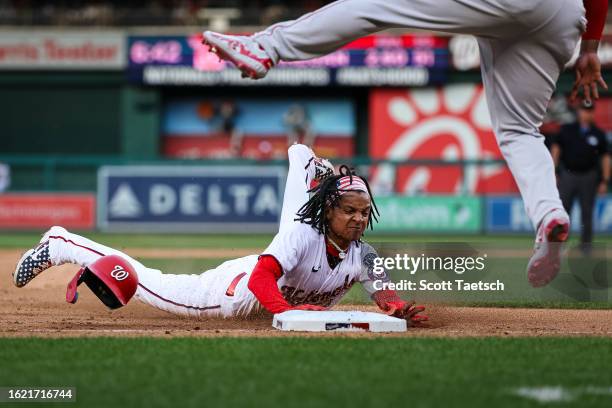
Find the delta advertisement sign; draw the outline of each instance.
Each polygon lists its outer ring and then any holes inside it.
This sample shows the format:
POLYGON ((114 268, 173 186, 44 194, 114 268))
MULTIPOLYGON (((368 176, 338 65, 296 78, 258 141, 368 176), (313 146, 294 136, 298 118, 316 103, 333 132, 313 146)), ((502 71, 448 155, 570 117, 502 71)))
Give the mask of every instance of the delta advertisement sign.
POLYGON ((410 160, 425 161, 443 161, 437 164, 415 164, 405 165, 383 164, 373 167, 371 173, 371 184, 377 192, 393 192, 406 195, 425 194, 509 194, 518 192, 514 180, 501 155, 491 124, 484 91, 481 85, 469 84, 455 84, 437 88, 415 89, 373 89, 370 94, 370 125, 369 154, 371 158, 398 161, 410 160), (475 161, 486 160, 485 164, 452 164, 459 160, 475 161))
POLYGON ((0 34, 0 69, 7 70, 17 69, 22 70, 123 70, 126 66, 125 35, 120 32, 64 31, 29 31, 5 31, 0 34))
POLYGON ((98 173, 98 227, 103 231, 146 232, 195 232, 199 233, 228 232, 257 233, 256 232, 277 232, 281 211, 286 170, 282 167, 198 166, 103 166, 98 173))

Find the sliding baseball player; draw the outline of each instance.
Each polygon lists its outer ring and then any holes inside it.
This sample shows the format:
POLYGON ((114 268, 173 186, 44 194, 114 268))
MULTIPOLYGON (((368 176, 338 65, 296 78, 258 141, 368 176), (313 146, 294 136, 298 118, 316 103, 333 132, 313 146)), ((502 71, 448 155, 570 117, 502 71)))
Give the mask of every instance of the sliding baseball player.
POLYGON ((288 151, 290 164, 285 191, 279 231, 270 244, 261 254, 228 261, 213 269, 200 274, 186 275, 165 273, 145 266, 128 255, 58 227, 52 227, 42 238, 38 245, 25 253, 18 263, 13 278, 16 286, 23 287, 42 272, 56 265, 71 263, 83 267, 68 286, 67 301, 75 302, 77 285, 84 281, 108 307, 115 308, 126 304, 133 295, 139 300, 156 308, 180 315, 197 316, 245 317, 266 310, 273 314, 291 310, 326 310, 338 303, 354 284, 360 283, 382 309, 388 314, 415 322, 426 320, 420 313, 424 308, 402 300, 393 290, 376 290, 374 281, 388 281, 386 274, 375 275, 372 261, 377 255, 375 250, 361 239, 365 230, 376 218, 376 208, 366 180, 343 166, 337 176, 330 163, 318 158, 305 145, 293 145, 288 151))

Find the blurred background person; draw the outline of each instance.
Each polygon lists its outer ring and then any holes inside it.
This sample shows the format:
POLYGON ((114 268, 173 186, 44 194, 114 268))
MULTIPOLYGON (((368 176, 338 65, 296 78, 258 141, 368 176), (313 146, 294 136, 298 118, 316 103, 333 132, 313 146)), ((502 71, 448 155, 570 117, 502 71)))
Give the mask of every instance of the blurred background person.
POLYGON ((231 100, 223 100, 218 107, 218 113, 221 123, 221 129, 230 139, 230 154, 235 157, 240 156, 242 147, 243 132, 236 126, 237 119, 240 112, 235 102, 231 100))
POLYGON ((570 106, 566 97, 562 94, 557 94, 553 95, 548 105, 547 111, 543 120, 543 124, 540 128, 540 132, 545 136, 545 144, 548 149, 551 150, 552 141, 560 131, 562 126, 575 122, 575 110, 570 106))
POLYGON ((9 165, 4 163, 0 162, 0 193, 4 192, 8 190, 10 186, 10 169, 9 165))
POLYGON ((590 253, 593 233, 593 212, 597 193, 605 194, 610 180, 611 169, 610 164, 610 147, 605 134, 594 122, 594 106, 593 102, 583 101, 578 108, 575 122, 562 126, 559 132, 552 140, 551 153, 556 166, 560 167, 559 186, 560 196, 566 211, 570 214, 575 198, 579 200, 581 212, 581 248, 584 253, 590 253))
POLYGON ((288 109, 283 118, 284 123, 288 130, 288 146, 291 146, 292 144, 301 142, 311 148, 313 148, 316 135, 312 130, 308 114, 304 106, 300 104, 293 104, 288 109))

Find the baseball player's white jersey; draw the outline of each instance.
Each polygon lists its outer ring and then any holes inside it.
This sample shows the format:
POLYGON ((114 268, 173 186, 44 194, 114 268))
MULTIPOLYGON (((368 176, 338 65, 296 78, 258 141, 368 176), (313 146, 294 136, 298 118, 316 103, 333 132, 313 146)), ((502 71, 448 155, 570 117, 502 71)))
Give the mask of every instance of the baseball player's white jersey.
POLYGON ((536 227, 547 213, 555 209, 563 210, 556 186, 553 161, 543 142, 539 129, 560 72, 569 60, 586 25, 585 11, 581 0, 339 0, 296 20, 280 23, 252 36, 275 62, 281 61, 303 60, 325 55, 358 38, 388 28, 410 28, 476 35, 480 49, 483 81, 492 122, 499 146, 514 176, 524 200, 527 213, 536 227))
POLYGON ((273 255, 279 262, 284 272, 278 283, 279 287, 284 298, 291 304, 313 304, 328 307, 336 304, 354 283, 361 280, 362 264, 361 249, 362 245, 354 241, 350 245, 345 257, 335 268, 331 269, 327 261, 325 237, 308 224, 294 223, 291 227, 283 230, 275 237, 263 254, 273 255))
MULTIPOLYGON (((308 303, 327 307, 336 304, 355 282, 361 282, 369 293, 373 291, 373 280, 380 278, 373 275, 370 260, 374 251, 368 244, 353 242, 347 252, 347 257, 332 270, 327 263, 325 237, 309 225, 294 222, 295 214, 308 197, 307 190, 312 178, 312 168, 305 169, 312 152, 306 146, 294 145, 289 150, 290 167, 283 205, 283 216, 280 230, 263 254, 273 255, 282 266, 283 275, 278 281, 278 286, 286 300, 293 305, 308 303)), ((176 314, 192 316, 221 316, 225 317, 244 316, 260 311, 262 307, 247 286, 252 271, 258 260, 258 254, 227 261, 213 269, 200 274, 185 275, 167 274, 155 269, 148 268, 126 254, 67 231, 60 227, 52 227, 42 239, 49 240, 49 252, 52 263, 56 265, 71 263, 86 267, 102 256, 114 254, 124 257, 138 273, 139 283, 135 297, 146 304, 176 314)))

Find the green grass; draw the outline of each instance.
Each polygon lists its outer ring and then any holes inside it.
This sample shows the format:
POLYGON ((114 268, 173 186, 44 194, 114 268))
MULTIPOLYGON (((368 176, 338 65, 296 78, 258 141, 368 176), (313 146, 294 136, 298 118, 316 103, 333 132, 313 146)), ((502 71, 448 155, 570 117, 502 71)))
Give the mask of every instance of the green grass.
MULTIPOLYGON (((0 339, 0 386, 77 386, 77 403, 66 406, 93 407, 169 406, 180 407, 347 407, 537 407, 541 404, 513 395, 515 387, 534 386, 562 386, 571 391, 580 391, 590 387, 611 387, 612 339, 596 338, 455 339, 383 338, 287 338, 204 338, 148 339, 144 338, 42 339, 0 339)), ((611 405, 612 396, 587 394, 559 406, 599 407, 611 405)))
MULTIPOLYGON (((117 248, 142 247, 147 248, 219 248, 230 249, 253 248, 265 248, 273 238, 273 234, 253 234, 245 235, 223 234, 115 234, 95 232, 82 232, 81 235, 105 245, 117 248)), ((529 247, 533 246, 533 237, 527 234, 513 235, 447 235, 443 234, 431 235, 416 234, 408 235, 390 235, 368 234, 364 239, 371 243, 394 243, 417 244, 441 242, 446 243, 454 242, 480 244, 493 244, 501 246, 508 244, 529 247)), ((0 248, 28 248, 40 240, 43 230, 39 233, 27 232, 0 232, 0 248)), ((602 245, 612 244, 612 236, 596 236, 595 242, 602 245)), ((569 246, 577 243, 575 233, 573 238, 569 242, 569 246)))
MULTIPOLYGON (((255 234, 243 235, 221 234, 203 234, 199 235, 181 234, 111 234, 96 232, 83 232, 82 235, 105 245, 118 248, 131 247, 187 248, 265 248, 272 239, 273 234, 255 234)), ((533 239, 532 235, 493 235, 489 236, 481 235, 425 235, 421 234, 403 235, 387 235, 369 234, 364 238, 369 242, 421 243, 428 242, 457 242, 480 243, 484 242, 511 243, 519 244, 524 243, 531 245, 533 239)), ((0 232, 0 248, 26 248, 30 247, 39 240, 43 232, 38 233, 28 232, 0 232)), ((604 243, 612 243, 612 236, 596 236, 597 242, 604 243)))
MULTIPOLYGON (((117 248, 131 247, 168 248, 256 248, 266 246, 271 240, 273 236, 269 234, 229 235, 218 234, 214 235, 159 234, 109 234, 94 232, 84 232, 82 235, 102 244, 117 248)), ((39 240, 43 232, 38 234, 20 232, 0 234, 0 248, 25 248, 30 247, 39 240)))

